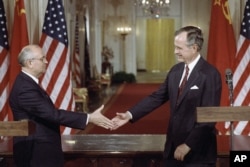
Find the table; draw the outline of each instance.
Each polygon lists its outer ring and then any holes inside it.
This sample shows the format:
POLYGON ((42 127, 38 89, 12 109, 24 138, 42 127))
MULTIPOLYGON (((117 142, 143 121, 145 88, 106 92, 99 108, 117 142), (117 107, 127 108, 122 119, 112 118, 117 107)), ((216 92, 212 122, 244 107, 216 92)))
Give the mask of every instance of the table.
MULTIPOLYGON (((94 134, 85 134, 83 135, 62 135, 62 146, 64 153, 65 159, 65 163, 64 167, 162 167, 162 157, 166 136, 164 135, 142 134, 134 135, 121 135, 111 134, 113 135, 101 134, 96 135, 94 134)), ((13 163, 12 150, 12 137, 3 137, 0 141, 0 157, 2 157, 2 161, 0 161, 0 166, 7 167, 11 167, 13 163)), ((229 159, 229 152, 218 152, 218 167, 228 167, 229 159)), ((219 135, 218 138, 222 138, 219 135)), ((224 138, 222 142, 225 142, 224 138)), ((227 140, 228 143, 228 137, 227 140)))

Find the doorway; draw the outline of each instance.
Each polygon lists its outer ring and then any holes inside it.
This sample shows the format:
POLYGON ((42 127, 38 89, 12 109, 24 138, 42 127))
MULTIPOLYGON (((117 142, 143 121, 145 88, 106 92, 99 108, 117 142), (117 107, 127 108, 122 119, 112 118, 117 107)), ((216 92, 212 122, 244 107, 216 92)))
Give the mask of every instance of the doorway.
POLYGON ((142 71, 143 70, 149 72, 167 72, 175 64, 174 47, 174 43, 175 21, 174 19, 165 18, 157 19, 147 19, 137 19, 136 38, 136 42, 137 50, 136 48, 137 56, 137 71, 142 71))

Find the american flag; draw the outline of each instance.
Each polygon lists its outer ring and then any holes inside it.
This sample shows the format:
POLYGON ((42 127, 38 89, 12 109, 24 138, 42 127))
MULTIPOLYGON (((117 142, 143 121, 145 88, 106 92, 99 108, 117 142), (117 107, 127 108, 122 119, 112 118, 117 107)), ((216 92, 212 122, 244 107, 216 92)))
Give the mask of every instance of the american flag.
POLYGON ((74 69, 74 78, 76 86, 77 87, 81 87, 81 74, 80 63, 79 46, 79 26, 78 13, 76 16, 75 33, 75 40, 74 51, 73 55, 74 69))
POLYGON ((0 121, 7 121, 8 119, 8 101, 7 101, 9 93, 8 89, 9 75, 8 76, 9 68, 9 51, 8 34, 6 26, 6 19, 4 7, 3 2, 4 1, 0 0, 0 34, 1 32, 0 41, 0 121))
MULTIPOLYGON (((250 1, 248 0, 247 0, 244 13, 244 17, 241 25, 240 36, 238 41, 236 58, 235 61, 234 73, 233 77, 234 91, 234 106, 250 106, 250 1)), ((235 128, 235 134, 248 135, 250 135, 250 122, 248 121, 239 121, 241 122, 236 122, 234 126, 235 128)))
MULTIPOLYGON (((75 106, 73 96, 71 79, 70 60, 70 56, 68 47, 68 43, 67 28, 65 19, 64 8, 61 0, 49 0, 46 10, 45 15, 43 27, 42 34, 40 41, 40 45, 45 53, 47 57, 49 63, 46 72, 41 80, 41 84, 43 88, 47 91, 56 107, 63 109, 69 110, 73 111, 75 106)), ((64 134, 71 134, 71 128, 63 127, 61 133, 64 134)))

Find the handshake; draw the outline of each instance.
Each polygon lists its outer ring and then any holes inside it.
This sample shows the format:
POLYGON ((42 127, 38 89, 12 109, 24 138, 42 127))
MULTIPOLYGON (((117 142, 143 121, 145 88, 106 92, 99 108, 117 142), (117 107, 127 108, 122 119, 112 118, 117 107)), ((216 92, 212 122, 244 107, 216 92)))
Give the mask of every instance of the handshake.
POLYGON ((130 114, 126 113, 117 113, 115 117, 111 120, 104 116, 101 112, 101 111, 104 107, 104 105, 103 105, 90 114, 89 115, 89 123, 92 123, 98 126, 102 127, 106 129, 115 130, 128 122, 131 118, 130 114))

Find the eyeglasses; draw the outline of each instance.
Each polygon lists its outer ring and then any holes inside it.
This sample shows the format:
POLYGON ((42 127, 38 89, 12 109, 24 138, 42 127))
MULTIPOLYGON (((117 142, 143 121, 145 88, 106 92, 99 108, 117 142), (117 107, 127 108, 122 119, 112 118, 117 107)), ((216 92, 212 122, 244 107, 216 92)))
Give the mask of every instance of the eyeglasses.
POLYGON ((40 58, 33 58, 29 60, 39 60, 43 62, 46 60, 46 57, 44 56, 40 58))

